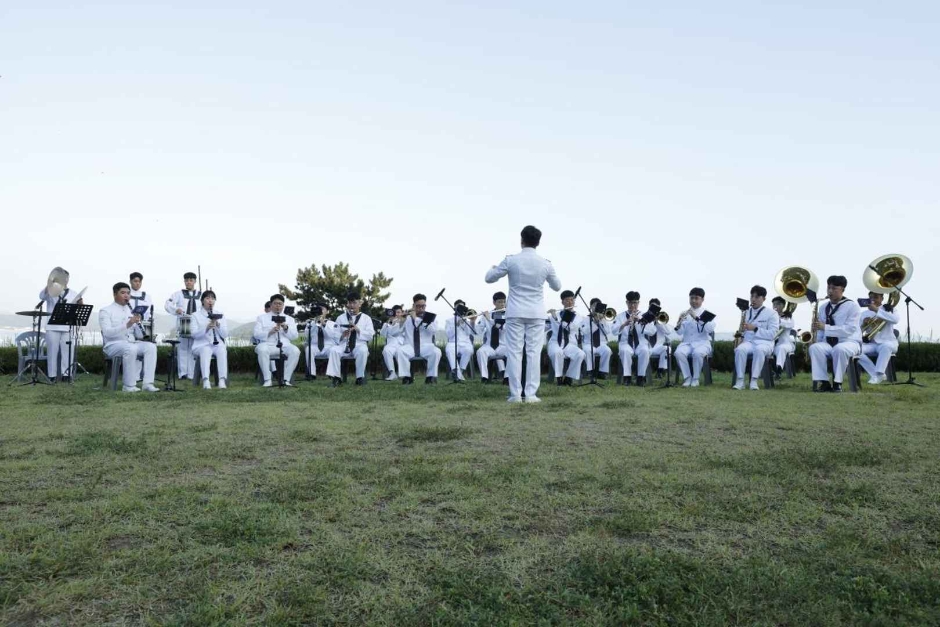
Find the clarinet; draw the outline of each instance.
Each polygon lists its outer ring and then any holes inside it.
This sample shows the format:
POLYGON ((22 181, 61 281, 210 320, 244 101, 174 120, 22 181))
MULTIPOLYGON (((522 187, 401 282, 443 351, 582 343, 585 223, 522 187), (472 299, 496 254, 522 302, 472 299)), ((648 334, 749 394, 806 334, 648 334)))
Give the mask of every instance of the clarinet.
POLYGON ((354 351, 356 343, 357 337, 357 332, 351 329, 352 326, 354 326, 350 310, 346 309, 347 323, 347 328, 350 328, 349 335, 347 341, 347 346, 345 352, 350 353, 354 351))
MULTIPOLYGON (((213 337, 213 346, 217 346, 219 342, 217 333, 215 328, 212 329, 213 337)), ((213 322, 212 316, 213 314, 212 306, 208 311, 208 318, 210 322, 213 322)))

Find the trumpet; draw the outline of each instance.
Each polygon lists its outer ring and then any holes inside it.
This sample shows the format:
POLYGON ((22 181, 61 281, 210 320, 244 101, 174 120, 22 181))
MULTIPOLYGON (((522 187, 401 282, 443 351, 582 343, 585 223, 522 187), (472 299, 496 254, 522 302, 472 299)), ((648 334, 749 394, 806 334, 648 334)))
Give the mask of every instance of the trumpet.
POLYGON ((669 323, 670 318, 667 312, 660 312, 656 317, 657 322, 664 325, 669 323))
POLYGON ((603 316, 607 322, 611 322, 617 317, 617 311, 613 308, 609 307, 605 309, 603 316))

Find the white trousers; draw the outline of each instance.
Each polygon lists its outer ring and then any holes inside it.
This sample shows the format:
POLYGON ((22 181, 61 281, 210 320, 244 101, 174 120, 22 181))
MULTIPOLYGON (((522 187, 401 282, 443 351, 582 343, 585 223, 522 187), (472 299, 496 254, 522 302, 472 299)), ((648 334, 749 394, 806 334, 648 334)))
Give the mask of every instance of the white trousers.
POLYGON ((461 371, 466 369, 473 356, 474 348, 471 343, 463 342, 458 342, 456 347, 459 360, 455 360, 455 347, 453 342, 448 342, 445 346, 445 351, 451 371, 455 368, 455 361, 459 362, 459 366, 461 371))
POLYGON ((227 360, 227 345, 221 341, 216 345, 210 344, 202 346, 194 352, 199 355, 201 373, 202 379, 207 380, 209 379, 211 368, 211 359, 214 355, 216 359, 217 371, 220 379, 228 379, 227 360))
POLYGON ((553 366, 555 378, 566 376, 574 380, 580 380, 581 376, 581 368, 585 358, 584 352, 575 344, 571 341, 566 347, 561 347, 555 342, 548 342, 548 356, 553 366), (564 358, 570 360, 567 372, 564 372, 564 358))
POLYGON ((111 344, 104 348, 104 352, 109 358, 121 357, 123 361, 123 386, 128 387, 135 387, 140 373, 137 359, 139 355, 143 358, 143 382, 145 386, 153 384, 155 375, 157 355, 157 346, 150 342, 130 342, 124 341, 111 344))
POLYGON ((195 370, 195 357, 192 350, 193 342, 193 338, 179 338, 179 343, 177 349, 178 360, 177 358, 178 376, 181 377, 186 376, 192 378, 195 370))
MULTIPOLYGON (((316 364, 315 360, 318 358, 324 358, 328 359, 331 351, 336 345, 332 343, 324 344, 324 348, 321 352, 315 344, 310 345, 309 349, 305 347, 307 367, 311 375, 316 375, 316 364)), ((272 362, 272 372, 274 365, 272 362)))
POLYGON ((545 332, 545 323, 543 318, 508 318, 504 328, 506 332, 507 358, 507 375, 509 379, 510 398, 515 399, 521 398, 523 388, 527 398, 536 397, 540 382, 541 353, 544 342, 545 332), (526 378, 524 385, 521 379, 523 350, 526 357, 526 378))
POLYGON ((691 378, 697 381, 700 377, 701 372, 705 357, 710 356, 712 351, 711 342, 697 342, 695 343, 683 343, 679 344, 674 353, 674 358, 682 374, 684 380, 691 378), (692 371, 689 370, 689 358, 690 354, 692 359, 692 371))
POLYGON ((795 345, 791 342, 783 342, 778 344, 774 348, 774 352, 776 367, 784 368, 787 356, 793 354, 795 351, 795 345))
MULTIPOLYGON (((439 365, 441 358, 441 350, 432 344, 422 344, 420 347, 420 356, 427 360, 427 376, 437 376, 439 365)), ((397 354, 398 370, 399 377, 411 377, 411 365, 410 358, 415 357, 414 346, 405 344, 400 347, 397 354)))
POLYGON ((841 342, 834 347, 823 341, 818 341, 809 346, 809 352, 811 361, 812 377, 813 381, 828 381, 827 358, 831 355, 833 363, 833 382, 842 383, 847 368, 851 357, 859 354, 861 349, 858 343, 853 341, 841 342))
POLYGON ((355 358, 355 370, 357 379, 364 377, 369 353, 368 344, 364 342, 357 342, 355 347, 351 353, 346 353, 346 342, 335 346, 330 350, 327 368, 327 376, 341 378, 341 358, 346 355, 352 354, 355 358))
MULTIPOLYGON (((600 358, 599 368, 599 372, 605 373, 609 373, 609 369, 612 352, 611 348, 606 344, 602 342, 601 345, 593 349, 593 355, 600 358)), ((585 367, 588 372, 592 371, 594 367, 592 356, 592 350, 589 342, 581 348, 585 356, 585 367)))
POLYGON ((664 344, 653 346, 650 350, 650 358, 658 358, 657 370, 667 370, 669 366, 667 355, 667 346, 664 344))
POLYGON ((387 372, 392 373, 396 373, 395 359, 401 346, 400 344, 386 344, 383 348, 382 354, 385 367, 387 372))
POLYGON ((898 350, 898 342, 873 343, 864 343, 862 346, 862 353, 858 361, 862 367, 870 376, 875 374, 884 375, 892 355, 896 354, 898 350), (876 362, 872 361, 871 356, 877 356, 876 362))
POLYGON ((636 355, 637 363, 636 376, 646 376, 650 360, 650 349, 648 344, 639 343, 635 349, 630 346, 628 342, 623 342, 619 344, 619 356, 621 364, 622 373, 624 377, 628 377, 632 376, 632 359, 636 355))
POLYGON ((769 341, 745 341, 735 348, 734 355, 737 382, 743 383, 748 357, 752 356, 751 369, 751 379, 756 381, 760 378, 766 358, 773 351, 773 343, 769 341))
POLYGON ((483 345, 478 349, 476 354, 479 372, 482 378, 489 378, 488 366, 490 357, 504 358, 496 362, 498 370, 501 374, 505 369, 506 359, 508 353, 508 349, 505 343, 501 342, 495 350, 487 344, 483 345))
POLYGON ((67 375, 71 364, 68 363, 69 357, 69 344, 69 331, 46 330, 44 336, 47 347, 48 354, 47 363, 47 371, 48 377, 53 378, 58 376, 61 363, 61 368, 62 374, 67 375))
MULTIPOLYGON (((262 342, 257 345, 255 349, 258 356, 258 363, 265 382, 271 381, 272 377, 271 358, 279 356, 279 350, 275 343, 262 342)), ((282 347, 285 358, 284 375, 284 380, 290 383, 294 371, 299 361, 301 352, 299 348, 285 340, 282 343, 282 347)))

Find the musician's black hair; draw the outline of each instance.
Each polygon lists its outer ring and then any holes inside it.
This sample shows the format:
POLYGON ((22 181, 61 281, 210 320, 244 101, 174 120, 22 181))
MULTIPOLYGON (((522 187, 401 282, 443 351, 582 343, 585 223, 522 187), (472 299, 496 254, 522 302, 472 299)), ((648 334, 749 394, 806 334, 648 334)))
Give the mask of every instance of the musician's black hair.
POLYGON ((626 295, 626 300, 629 301, 639 301, 641 297, 640 293, 636 291, 629 291, 626 295))
POLYGON ((139 272, 132 272, 129 276, 129 280, 133 281, 136 278, 143 280, 143 275, 139 272))
POLYGON ((695 287, 690 290, 689 295, 690 296, 699 296, 703 298, 705 297, 705 292, 703 288, 697 287, 695 287))
POLYGON ((118 282, 113 285, 113 293, 116 293, 122 289, 126 289, 130 290, 130 286, 126 283, 122 282, 118 282))
POLYGON ((183 276, 184 280, 189 279, 197 279, 197 274, 192 272, 186 272, 183 276))
POLYGON ((403 310, 403 305, 399 304, 398 304, 391 306, 391 309, 393 312, 397 310, 403 310))
POLYGON ((270 308, 271 306, 271 302, 269 299, 264 305, 264 309, 266 310, 270 308))
POLYGON ((786 303, 785 299, 779 296, 777 296, 772 299, 772 304, 782 303, 786 303))
POLYGON ((461 299, 458 299, 454 301, 454 303, 455 307, 459 305, 466 305, 465 301, 461 299))
POLYGON ((505 300, 507 297, 505 293, 501 291, 497 291, 499 292, 494 293, 492 299, 494 302, 498 300, 505 300))
POLYGON ((347 293, 346 298, 346 302, 350 302, 352 301, 359 300, 360 296, 358 292, 351 291, 347 293))
POLYGON ((766 298, 767 294, 767 289, 759 285, 755 285, 751 288, 750 293, 751 295, 755 295, 766 298))
POLYGON ((535 248, 539 246, 542 233, 539 229, 531 225, 527 225, 521 232, 521 236, 522 242, 525 247, 535 248))
POLYGON ((280 294, 275 294, 270 297, 270 301, 269 302, 273 303, 273 301, 277 300, 281 302, 286 302, 284 296, 280 294))
POLYGON ((204 302, 207 297, 210 296, 213 298, 217 299, 217 297, 214 291, 210 290, 205 290, 207 291, 202 292, 201 298, 201 302, 204 302))
POLYGON ((413 303, 415 303, 421 300, 427 301, 427 297, 424 294, 418 293, 413 296, 413 303))
POLYGON ((565 290, 561 292, 560 297, 563 300, 567 298, 571 298, 574 297, 574 292, 570 290, 565 290))
POLYGON ((839 275, 833 275, 827 278, 827 285, 831 285, 844 288, 847 287, 847 280, 845 276, 839 275))
POLYGON ((651 304, 661 305, 661 303, 660 299, 656 298, 651 298, 649 302, 649 304, 653 305, 651 304))
POLYGON ((595 303, 599 303, 602 301, 598 298, 594 297, 595 298, 590 299, 589 303, 592 307, 595 303))

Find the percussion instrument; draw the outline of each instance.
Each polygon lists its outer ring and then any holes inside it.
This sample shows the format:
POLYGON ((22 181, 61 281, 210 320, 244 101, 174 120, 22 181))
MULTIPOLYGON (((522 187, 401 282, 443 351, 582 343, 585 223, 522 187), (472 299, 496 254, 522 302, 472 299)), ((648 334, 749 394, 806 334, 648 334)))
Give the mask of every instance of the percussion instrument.
POLYGON ((178 338, 187 339, 192 338, 192 317, 189 315, 178 315, 176 322, 176 330, 178 338))

